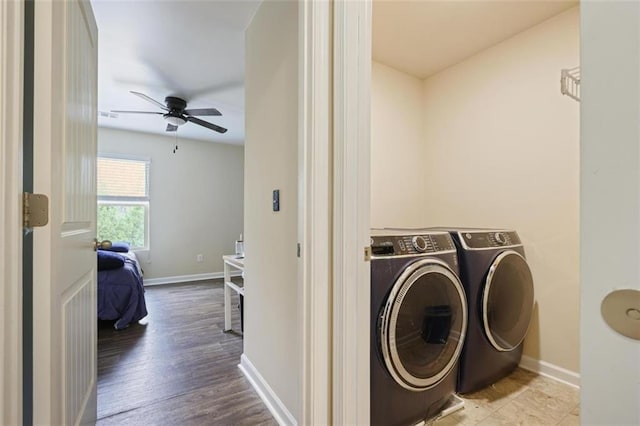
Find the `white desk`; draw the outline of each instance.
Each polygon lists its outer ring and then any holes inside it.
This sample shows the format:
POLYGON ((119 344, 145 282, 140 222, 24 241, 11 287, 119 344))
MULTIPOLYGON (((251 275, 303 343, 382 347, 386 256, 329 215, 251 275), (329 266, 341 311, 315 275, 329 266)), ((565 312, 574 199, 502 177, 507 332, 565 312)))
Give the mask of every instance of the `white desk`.
POLYGON ((224 269, 224 331, 226 332, 231 330, 231 290, 234 290, 238 294, 244 296, 244 287, 241 287, 231 281, 231 270, 234 269, 244 272, 244 258, 237 255, 223 255, 224 269))

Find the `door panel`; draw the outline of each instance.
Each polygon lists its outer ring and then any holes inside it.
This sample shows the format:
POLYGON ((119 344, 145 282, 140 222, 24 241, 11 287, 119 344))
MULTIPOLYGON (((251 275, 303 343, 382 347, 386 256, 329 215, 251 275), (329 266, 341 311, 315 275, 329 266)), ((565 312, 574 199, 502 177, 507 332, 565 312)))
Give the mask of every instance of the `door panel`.
POLYGON ((49 225, 34 230, 34 420, 38 424, 82 424, 95 422, 96 413, 96 259, 92 243, 96 233, 96 206, 95 167, 97 151, 96 121, 97 81, 97 30, 89 1, 35 1, 34 130, 34 191, 48 195, 50 202, 49 225))
MULTIPOLYGON (((609 327, 602 316, 601 303, 610 292, 617 289, 640 289, 640 157, 640 32, 640 3, 635 1, 623 2, 582 1, 580 6, 581 12, 581 240, 581 419, 582 424, 640 425, 640 342, 619 334, 609 327)), ((624 317, 627 306, 621 305, 619 313, 624 317)), ((628 321, 634 322, 640 328, 640 322, 630 317, 628 321)))
POLYGON ((63 369, 65 373, 62 378, 65 398, 63 424, 72 424, 87 407, 83 407, 92 397, 95 386, 95 373, 96 367, 92 351, 96 343, 94 338, 95 320, 87 322, 87 318, 95 317, 94 309, 96 297, 93 276, 89 273, 66 289, 62 296, 62 309, 63 327, 62 348, 64 352, 63 361, 63 369))
POLYGON ((62 194, 64 198, 64 214, 65 232, 80 228, 86 229, 95 218, 95 175, 96 145, 86 141, 94 140, 97 118, 96 105, 97 101, 96 84, 96 61, 85 60, 87 53, 93 54, 97 53, 97 35, 91 29, 96 25, 86 15, 86 10, 79 1, 74 1, 67 6, 67 33, 65 39, 67 57, 66 62, 65 90, 66 104, 66 127, 63 142, 66 167, 63 168, 65 188, 62 194))

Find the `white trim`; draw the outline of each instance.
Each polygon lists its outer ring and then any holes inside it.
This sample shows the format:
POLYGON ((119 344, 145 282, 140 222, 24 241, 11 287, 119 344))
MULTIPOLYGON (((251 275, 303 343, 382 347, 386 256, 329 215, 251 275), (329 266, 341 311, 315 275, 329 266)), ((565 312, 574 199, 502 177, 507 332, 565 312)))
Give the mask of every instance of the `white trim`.
POLYGON ((539 360, 523 355, 520 362, 519 367, 524 369, 569 385, 579 389, 580 386, 580 374, 541 360, 539 360))
MULTIPOLYGON (((218 279, 224 279, 224 272, 214 272, 212 273, 207 273, 186 275, 165 277, 143 279, 143 283, 145 287, 150 286, 172 284, 188 282, 195 281, 200 281, 218 279)), ((239 271, 235 271, 230 274, 234 277, 241 276, 242 273, 239 271)))
POLYGON ((279 425, 297 425, 295 418, 288 410, 272 389, 260 374, 245 354, 241 354, 241 363, 238 366, 267 407, 279 425))
POLYGON ((0 351, 0 424, 22 424, 22 249, 21 204, 20 194, 22 190, 23 109, 24 15, 24 1, 2 1, 0 5, 0 242, 0 304, 0 340, 2 344, 0 351))
POLYGON ((299 177, 298 238, 301 248, 298 276, 301 287, 298 317, 303 320, 300 328, 302 347, 300 374, 302 395, 300 424, 331 424, 330 388, 331 332, 331 214, 331 137, 330 133, 331 113, 331 16, 332 2, 303 1, 299 3, 299 141, 298 157, 299 177))
POLYGON ((334 190, 333 269, 333 410, 332 424, 370 424, 370 394, 369 385, 370 369, 369 324, 370 302, 370 264, 365 261, 365 247, 369 246, 370 233, 370 122, 371 66, 371 1, 336 0, 334 4, 334 67, 333 90, 334 122, 334 160, 333 173, 334 190))

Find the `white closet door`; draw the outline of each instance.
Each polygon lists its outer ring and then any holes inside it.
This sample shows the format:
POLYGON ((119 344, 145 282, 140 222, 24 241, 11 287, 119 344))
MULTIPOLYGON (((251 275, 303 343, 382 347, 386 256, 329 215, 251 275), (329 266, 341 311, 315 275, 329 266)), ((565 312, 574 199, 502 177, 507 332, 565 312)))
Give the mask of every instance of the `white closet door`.
POLYGON ((48 196, 50 201, 49 225, 34 230, 34 385, 34 424, 93 424, 96 417, 96 320, 96 257, 92 242, 96 234, 96 216, 97 86, 97 29, 89 0, 35 1, 34 150, 34 191, 48 196))
MULTIPOLYGON (((620 2, 582 1, 581 6, 581 294, 581 419, 582 424, 640 425, 640 342, 617 333, 606 323, 601 312, 601 303, 608 294, 617 289, 640 289, 640 2, 620 2)), ((640 329, 640 320, 635 318, 631 305, 640 305, 640 299, 629 298, 618 308, 617 315, 628 316, 627 323, 640 329)))

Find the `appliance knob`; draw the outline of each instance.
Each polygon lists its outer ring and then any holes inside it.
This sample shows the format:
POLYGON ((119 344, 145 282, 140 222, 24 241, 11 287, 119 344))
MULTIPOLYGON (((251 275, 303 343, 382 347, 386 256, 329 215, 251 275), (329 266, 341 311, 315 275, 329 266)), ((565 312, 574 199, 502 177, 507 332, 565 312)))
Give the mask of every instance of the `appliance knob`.
POLYGON ((494 237, 496 241, 499 245, 505 245, 507 242, 505 234, 501 232, 498 232, 494 234, 494 237))
POLYGON ((414 236, 412 239, 412 244, 415 249, 419 252, 425 252, 427 249, 427 243, 423 236, 414 236))

